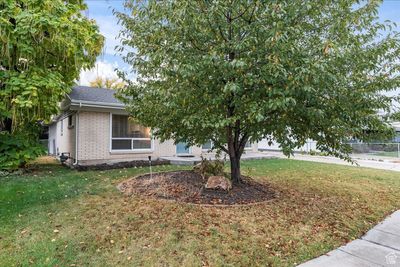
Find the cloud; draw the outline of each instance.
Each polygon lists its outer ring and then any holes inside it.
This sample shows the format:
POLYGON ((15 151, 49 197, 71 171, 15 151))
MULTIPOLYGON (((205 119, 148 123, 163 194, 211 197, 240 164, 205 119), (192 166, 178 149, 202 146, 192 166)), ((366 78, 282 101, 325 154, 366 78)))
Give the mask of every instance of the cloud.
MULTIPOLYGON (((115 15, 114 17, 113 10, 121 12, 125 12, 123 1, 103 0, 97 1, 87 1, 88 7, 89 8, 85 14, 89 19, 94 19, 99 27, 99 31, 105 38, 105 42, 102 54, 97 58, 97 62, 95 67, 88 71, 81 71, 79 84, 86 85, 91 81, 97 77, 97 75, 109 78, 116 78, 117 76, 114 70, 117 68, 127 73, 127 79, 136 80, 136 74, 132 71, 133 69, 129 64, 125 63, 120 53, 114 50, 116 46, 121 45, 120 41, 117 37, 122 29, 122 26, 118 24, 118 20, 115 15)), ((125 55, 126 51, 122 53, 125 55)), ((130 51, 128 47, 128 51, 130 51)))
POLYGON ((104 52, 105 54, 114 55, 116 54, 115 47, 118 45, 120 45, 120 41, 117 37, 119 33, 122 28, 121 26, 117 24, 117 21, 115 17, 111 15, 112 16, 93 16, 93 17, 96 21, 99 27, 101 33, 105 38, 104 52))
POLYGON ((89 70, 83 70, 81 71, 80 76, 78 83, 80 85, 89 85, 91 81, 93 81, 96 77, 109 78, 113 79, 114 78, 118 78, 118 76, 114 69, 119 68, 117 63, 112 64, 106 61, 99 61, 95 63, 95 67, 89 70))

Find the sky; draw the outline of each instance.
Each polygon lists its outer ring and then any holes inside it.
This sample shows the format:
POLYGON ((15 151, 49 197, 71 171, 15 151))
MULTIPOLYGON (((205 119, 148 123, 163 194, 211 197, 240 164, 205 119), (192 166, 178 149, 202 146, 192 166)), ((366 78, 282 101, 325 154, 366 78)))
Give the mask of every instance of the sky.
MULTIPOLYGON (((78 84, 83 85, 89 85, 90 81, 94 80, 97 76, 109 78, 117 78, 115 71, 116 67, 129 72, 129 66, 123 62, 122 58, 114 51, 115 46, 120 44, 116 37, 117 37, 118 33, 121 28, 118 24, 117 20, 113 14, 113 9, 120 11, 124 11, 123 4, 124 0, 84 0, 88 6, 88 10, 86 12, 86 16, 97 21, 101 34, 106 38, 103 54, 98 57, 95 68, 88 70, 82 70, 78 84)), ((400 31, 400 0, 384 0, 384 1, 379 10, 379 16, 381 21, 390 20, 398 24, 397 31, 400 31)))
POLYGON ((115 71, 116 68, 127 71, 129 70, 129 66, 123 62, 121 56, 117 55, 114 49, 119 43, 117 36, 121 28, 118 24, 118 21, 113 14, 113 10, 122 11, 124 10, 123 5, 124 0, 85 0, 85 1, 89 9, 84 14, 91 19, 95 19, 100 29, 100 33, 105 37, 105 45, 103 49, 103 53, 98 57, 95 67, 90 70, 83 70, 80 75, 80 79, 78 83, 81 85, 87 85, 98 76, 108 78, 116 78, 118 77, 115 71))

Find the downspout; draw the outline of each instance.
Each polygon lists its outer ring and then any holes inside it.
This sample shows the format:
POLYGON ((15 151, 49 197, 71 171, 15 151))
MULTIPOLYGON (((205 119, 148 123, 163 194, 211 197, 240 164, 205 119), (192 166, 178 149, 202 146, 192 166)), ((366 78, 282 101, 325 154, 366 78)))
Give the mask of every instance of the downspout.
POLYGON ((79 148, 78 143, 79 137, 78 139, 79 135, 79 109, 76 114, 76 118, 75 133, 75 160, 73 164, 74 166, 78 164, 78 150, 79 148))

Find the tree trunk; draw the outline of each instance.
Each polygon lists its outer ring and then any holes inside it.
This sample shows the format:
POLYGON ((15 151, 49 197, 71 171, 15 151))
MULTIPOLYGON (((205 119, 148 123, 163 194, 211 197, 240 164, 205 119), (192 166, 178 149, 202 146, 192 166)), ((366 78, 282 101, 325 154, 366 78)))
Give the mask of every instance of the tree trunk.
MULTIPOLYGON (((237 120, 234 127, 227 127, 227 151, 229 155, 230 160, 231 174, 231 180, 233 184, 237 184, 241 183, 240 160, 242 155, 244 151, 245 144, 248 139, 247 134, 240 133, 240 122, 241 121, 237 120)), ((232 109, 228 109, 228 115, 229 117, 233 114, 232 109)))
POLYGON ((0 131, 7 131, 5 132, 11 133, 12 131, 12 120, 10 118, 6 118, 4 119, 2 120, 4 121, 0 121, 0 131))
POLYGON ((230 155, 230 159, 231 175, 231 179, 233 184, 239 184, 241 181, 240 162, 240 157, 239 155, 235 155, 236 153, 232 154, 234 155, 230 155))

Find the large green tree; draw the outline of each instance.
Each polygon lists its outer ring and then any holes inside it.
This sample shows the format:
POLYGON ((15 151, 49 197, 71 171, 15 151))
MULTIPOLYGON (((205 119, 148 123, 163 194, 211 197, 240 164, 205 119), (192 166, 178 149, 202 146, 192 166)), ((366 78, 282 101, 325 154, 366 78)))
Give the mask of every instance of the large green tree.
POLYGON ((126 1, 125 5, 130 12, 116 13, 123 28, 121 35, 125 62, 130 63, 137 74, 137 82, 131 82, 124 92, 124 98, 132 115, 147 126, 153 127, 155 135, 163 139, 172 138, 177 141, 185 141, 192 145, 212 140, 215 147, 229 154, 231 166, 231 177, 234 182, 240 182, 240 161, 246 142, 256 142, 264 137, 279 142, 287 155, 296 147, 302 146, 308 139, 316 140, 318 149, 338 157, 349 159, 350 147, 342 142, 350 138, 365 140, 391 134, 386 121, 376 113, 388 110, 392 99, 381 93, 399 87, 399 35, 391 30, 390 22, 380 23, 377 16, 380 1, 332 0, 293 0, 289 1, 273 0, 267 1, 257 0, 175 1, 171 0, 161 1, 149 0, 145 1, 126 1))
MULTIPOLYGON (((93 66, 97 56, 101 53, 104 38, 99 33, 98 27, 94 21, 86 18, 83 12, 87 7, 82 0, 0 0, 0 149, 2 156, 14 154, 18 154, 22 147, 18 145, 21 139, 19 135, 31 134, 23 137, 30 138, 36 136, 32 132, 35 128, 36 121, 48 120, 52 114, 57 113, 57 104, 70 89, 82 68, 88 68, 93 66), (15 137, 16 142, 9 141, 15 137)), ((0 162, 2 167, 6 165, 5 160, 0 162)), ((25 162, 21 157, 21 163, 25 162)))

